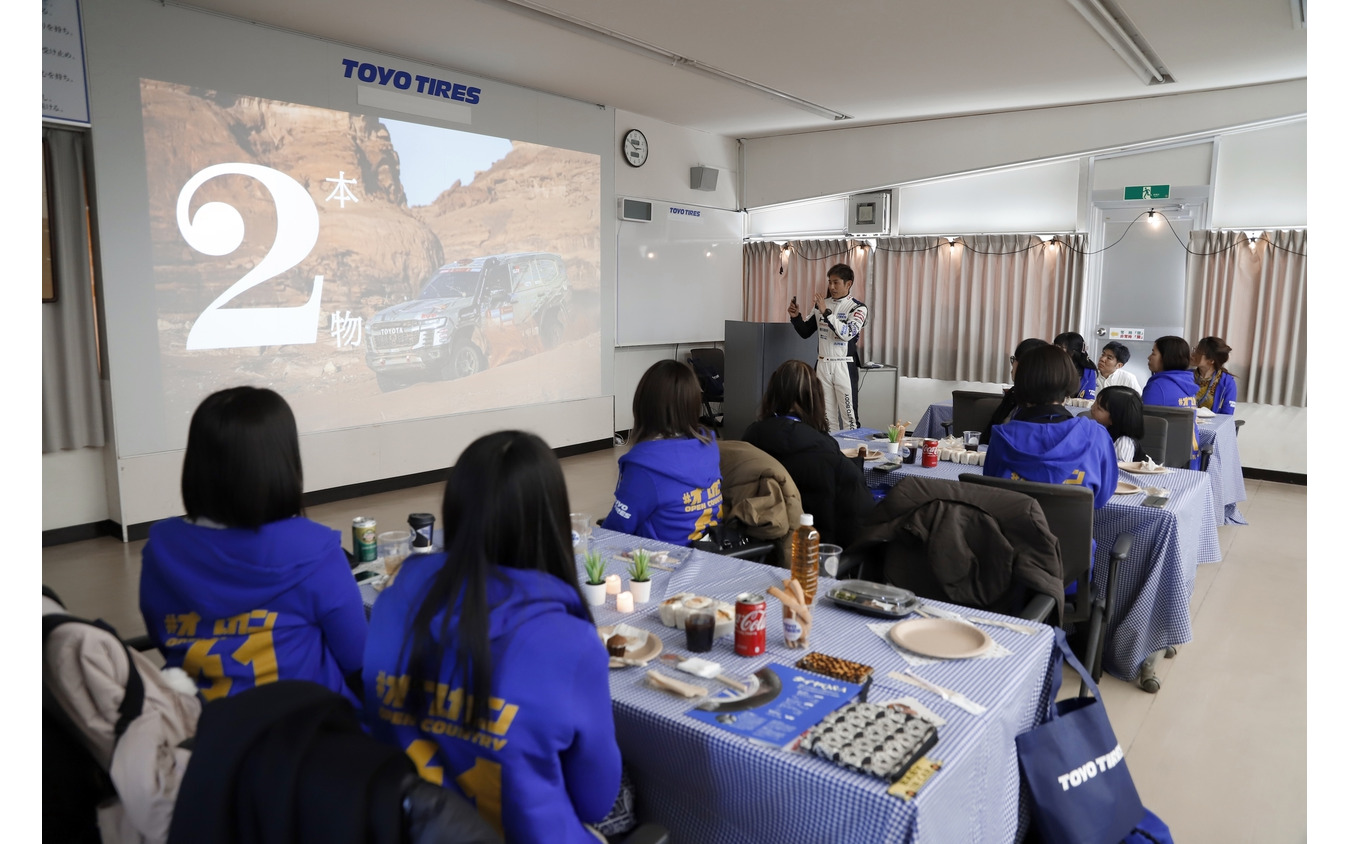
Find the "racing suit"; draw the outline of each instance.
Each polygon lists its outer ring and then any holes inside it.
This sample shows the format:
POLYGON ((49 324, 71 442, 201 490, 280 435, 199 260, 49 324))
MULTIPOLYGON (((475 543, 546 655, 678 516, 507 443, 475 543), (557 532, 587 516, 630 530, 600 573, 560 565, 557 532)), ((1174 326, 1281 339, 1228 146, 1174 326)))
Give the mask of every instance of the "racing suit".
POLYGON ((824 299, 824 314, 814 307, 805 320, 800 316, 792 317, 791 321, 798 334, 805 338, 818 331, 818 357, 816 372, 824 391, 825 411, 830 433, 859 427, 856 405, 858 373, 857 339, 867 319, 867 307, 849 295, 840 300, 824 299))

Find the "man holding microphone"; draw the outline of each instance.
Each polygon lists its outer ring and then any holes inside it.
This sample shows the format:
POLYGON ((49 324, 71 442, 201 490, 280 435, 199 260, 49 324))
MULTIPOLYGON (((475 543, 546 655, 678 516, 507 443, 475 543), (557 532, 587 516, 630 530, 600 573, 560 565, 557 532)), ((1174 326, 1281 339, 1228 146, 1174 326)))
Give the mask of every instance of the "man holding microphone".
POLYGON ((818 358, 815 371, 823 387, 826 417, 831 433, 859 427, 856 406, 858 371, 857 339, 867 319, 867 307, 849 295, 854 278, 853 270, 843 263, 832 266, 827 273, 827 296, 816 292, 811 312, 803 319, 795 296, 787 308, 795 329, 803 339, 818 331, 818 358))

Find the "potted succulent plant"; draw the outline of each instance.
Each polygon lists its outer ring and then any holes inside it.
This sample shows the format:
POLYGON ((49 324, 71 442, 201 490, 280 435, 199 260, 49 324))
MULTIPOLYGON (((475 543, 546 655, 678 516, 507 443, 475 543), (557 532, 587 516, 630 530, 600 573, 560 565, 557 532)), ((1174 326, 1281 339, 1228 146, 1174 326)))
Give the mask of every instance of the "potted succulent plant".
POLYGON ((584 566, 586 574, 586 582, 581 585, 583 595, 588 605, 595 606, 604 605, 606 600, 606 591, 605 574, 606 564, 601 554, 597 551, 588 551, 584 556, 584 566))
POLYGON ((629 587, 635 603, 647 603, 650 599, 652 553, 644 549, 638 549, 632 552, 629 567, 630 582, 629 587))
POLYGON ((905 428, 894 425, 890 425, 887 430, 888 441, 887 446, 887 451, 891 453, 899 453, 900 449, 900 442, 904 433, 905 428))

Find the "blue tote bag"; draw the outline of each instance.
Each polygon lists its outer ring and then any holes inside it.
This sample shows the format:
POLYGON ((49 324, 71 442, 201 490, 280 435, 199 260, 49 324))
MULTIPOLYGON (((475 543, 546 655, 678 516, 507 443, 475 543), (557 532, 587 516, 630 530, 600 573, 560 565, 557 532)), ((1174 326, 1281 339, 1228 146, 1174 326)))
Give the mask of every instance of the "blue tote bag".
POLYGON ((1066 660, 1084 680, 1094 696, 1068 699, 1052 704, 1047 722, 1016 737, 1019 762, 1031 796, 1031 811, 1037 829, 1046 844, 1119 844, 1146 815, 1095 684, 1069 648, 1063 630, 1056 629, 1056 649, 1052 658, 1053 700, 1060 686, 1060 659, 1066 660))

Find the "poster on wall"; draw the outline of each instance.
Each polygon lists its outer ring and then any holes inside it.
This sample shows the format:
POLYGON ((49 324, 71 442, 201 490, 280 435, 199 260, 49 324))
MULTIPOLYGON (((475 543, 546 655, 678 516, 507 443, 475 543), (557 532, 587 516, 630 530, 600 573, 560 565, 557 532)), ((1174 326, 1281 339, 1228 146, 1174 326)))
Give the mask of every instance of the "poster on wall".
POLYGON ((600 392, 600 235, 601 161, 599 155, 418 123, 144 79, 139 82, 146 157, 158 340, 164 390, 170 416, 187 416, 206 393, 242 382, 271 387, 289 399, 304 432, 598 396, 600 392))
POLYGON ((79 0, 42 0, 42 71, 43 119, 76 125, 90 125, 90 114, 79 0))

